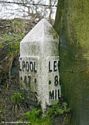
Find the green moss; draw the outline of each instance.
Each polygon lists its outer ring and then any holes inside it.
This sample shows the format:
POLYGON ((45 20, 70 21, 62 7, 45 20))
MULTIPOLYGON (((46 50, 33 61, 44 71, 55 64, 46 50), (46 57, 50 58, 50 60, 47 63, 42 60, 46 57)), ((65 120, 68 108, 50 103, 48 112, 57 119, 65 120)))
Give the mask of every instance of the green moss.
POLYGON ((62 92, 65 96, 69 103, 73 113, 73 119, 71 125, 89 125, 89 13, 89 1, 87 0, 66 0, 64 2, 64 7, 62 15, 62 19, 60 33, 60 39, 62 40, 60 50, 60 63, 61 61, 60 68, 60 72, 62 84, 62 92))
POLYGON ((58 37, 57 31, 56 33, 55 31, 52 27, 49 31, 49 34, 53 36, 53 39, 58 39, 59 35, 58 37))

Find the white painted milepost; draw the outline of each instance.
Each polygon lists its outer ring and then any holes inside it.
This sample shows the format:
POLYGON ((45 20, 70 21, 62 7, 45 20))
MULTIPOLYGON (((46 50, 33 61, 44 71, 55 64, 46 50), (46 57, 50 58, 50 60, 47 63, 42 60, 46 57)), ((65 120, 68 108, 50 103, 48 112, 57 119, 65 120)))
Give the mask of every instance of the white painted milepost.
POLYGON ((60 64, 59 57, 59 39, 57 34, 50 23, 45 19, 42 19, 28 34, 24 37, 20 44, 20 59, 19 57, 20 65, 20 82, 23 88, 27 90, 27 91, 31 91, 37 93, 37 98, 41 105, 43 112, 45 111, 47 106, 51 105, 58 101, 61 96, 61 91, 59 71, 59 62, 60 64))

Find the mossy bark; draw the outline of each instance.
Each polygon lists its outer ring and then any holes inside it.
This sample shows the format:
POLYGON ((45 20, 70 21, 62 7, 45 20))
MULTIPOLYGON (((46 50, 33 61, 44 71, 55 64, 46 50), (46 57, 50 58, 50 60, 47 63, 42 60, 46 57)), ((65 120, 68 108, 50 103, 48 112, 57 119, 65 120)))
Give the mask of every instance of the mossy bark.
POLYGON ((72 110, 73 116, 71 125, 89 125, 89 0, 65 0, 60 3, 60 0, 59 1, 60 4, 59 4, 57 12, 56 19, 54 26, 54 27, 60 35, 60 71, 62 86, 62 92, 65 96, 65 97, 68 101, 72 110))

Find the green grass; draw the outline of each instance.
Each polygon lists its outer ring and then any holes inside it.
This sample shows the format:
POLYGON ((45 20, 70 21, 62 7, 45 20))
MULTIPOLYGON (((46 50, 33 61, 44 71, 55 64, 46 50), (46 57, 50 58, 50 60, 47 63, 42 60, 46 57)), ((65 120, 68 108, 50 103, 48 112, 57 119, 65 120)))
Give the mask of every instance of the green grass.
POLYGON ((24 35, 24 33, 20 33, 16 34, 15 33, 9 34, 6 33, 2 35, 4 46, 5 44, 8 45, 8 55, 15 55, 19 53, 20 42, 22 39, 24 35))
POLYGON ((46 117, 42 117, 42 113, 40 109, 34 109, 31 111, 27 111, 29 112, 24 113, 23 119, 24 119, 29 122, 32 124, 30 125, 51 125, 52 123, 51 122, 51 118, 47 116, 46 117))
POLYGON ((11 97, 11 102, 15 105, 19 105, 22 101, 23 103, 24 98, 25 100, 24 94, 19 92, 16 92, 12 94, 11 97))
POLYGON ((65 122, 68 121, 70 119, 68 115, 67 116, 68 112, 70 115, 70 109, 67 104, 67 103, 64 102, 64 103, 61 104, 61 103, 56 104, 48 108, 48 109, 45 113, 44 115, 39 107, 39 109, 36 108, 32 109, 32 111, 25 112, 23 116, 20 120, 25 121, 27 121, 31 123, 31 125, 52 125, 53 121, 56 117, 64 117, 64 121, 62 121, 66 123, 65 124, 69 123, 70 122, 65 122), (65 120, 66 118, 66 121, 65 120))
POLYGON ((0 48, 3 48, 4 46, 8 46, 8 50, 7 55, 13 55, 13 56, 18 54, 19 52, 20 42, 25 35, 25 32, 27 31, 25 31, 27 27, 25 26, 27 26, 25 21, 20 19, 16 19, 12 20, 3 20, 5 21, 1 20, 3 21, 3 25, 6 27, 4 28, 0 31, 0 48), (5 26, 9 25, 9 28, 5 26))

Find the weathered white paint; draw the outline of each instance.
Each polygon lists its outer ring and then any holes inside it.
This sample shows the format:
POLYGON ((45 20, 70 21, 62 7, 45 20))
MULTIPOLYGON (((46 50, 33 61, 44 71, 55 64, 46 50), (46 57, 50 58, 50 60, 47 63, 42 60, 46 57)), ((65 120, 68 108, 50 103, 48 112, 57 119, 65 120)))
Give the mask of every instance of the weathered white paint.
POLYGON ((45 110, 47 105, 51 105, 52 104, 56 101, 58 101, 58 100, 61 95, 61 89, 59 79, 59 72, 58 68, 59 60, 59 39, 57 34, 51 25, 45 20, 47 19, 42 19, 24 38, 21 42, 20 45, 20 80, 22 84, 23 88, 29 90, 29 85, 32 91, 37 93, 38 101, 42 103, 41 104, 43 111, 45 110), (25 83, 24 81, 25 78, 25 83))

